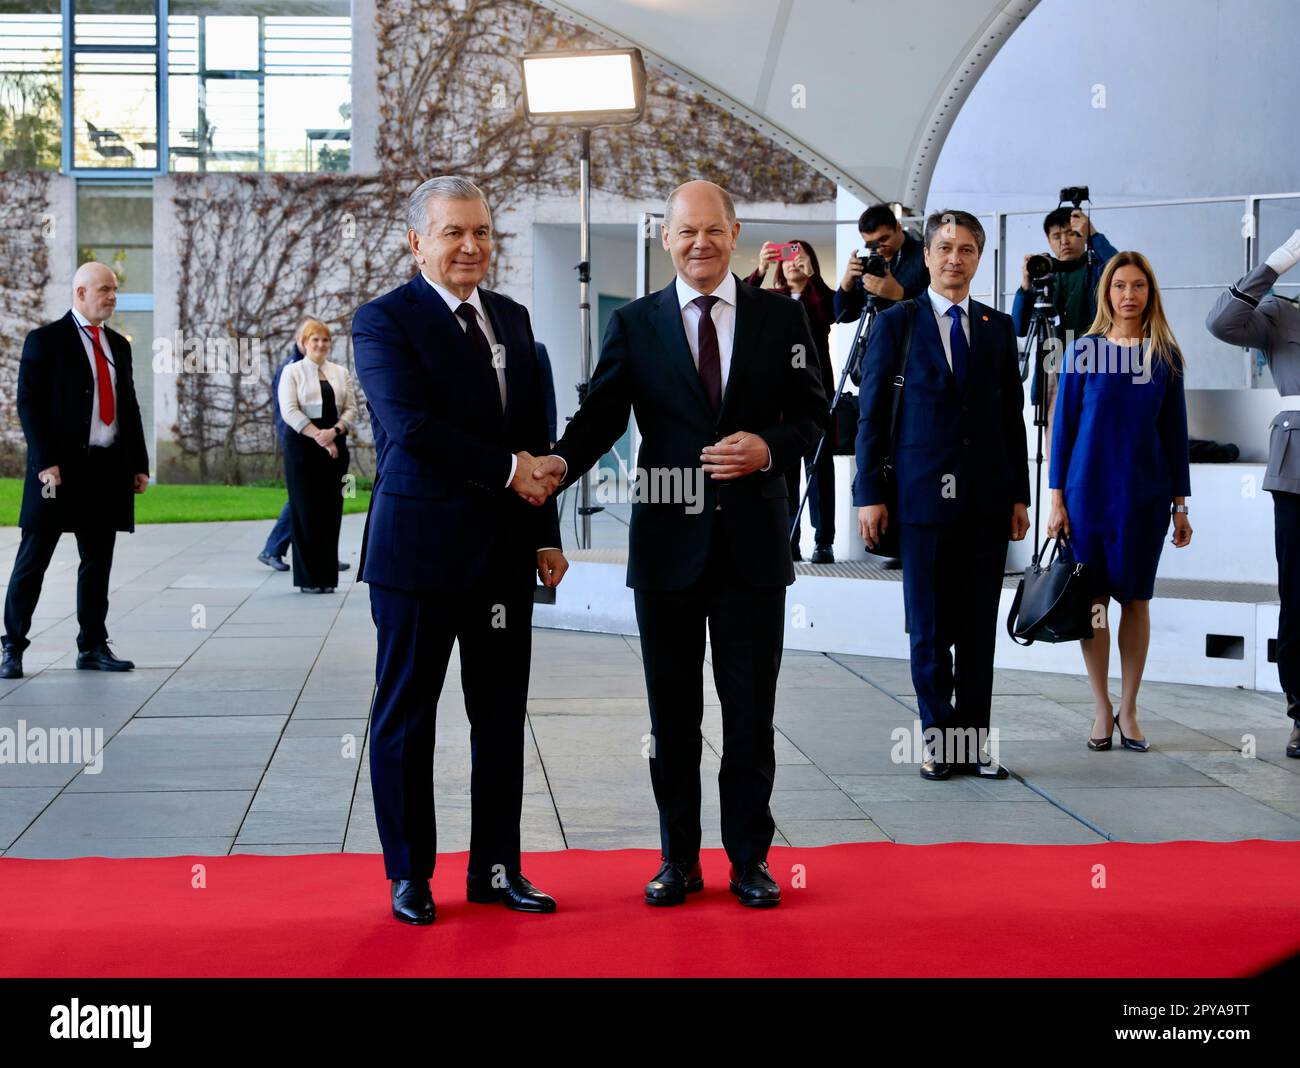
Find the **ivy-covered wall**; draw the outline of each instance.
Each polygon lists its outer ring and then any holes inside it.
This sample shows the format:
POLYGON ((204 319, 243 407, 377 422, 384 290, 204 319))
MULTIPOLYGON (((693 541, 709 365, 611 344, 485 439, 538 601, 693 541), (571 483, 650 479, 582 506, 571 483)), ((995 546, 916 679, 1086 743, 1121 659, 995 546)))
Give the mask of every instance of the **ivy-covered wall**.
MULTIPOLYGON (((353 70, 374 70, 374 97, 354 91, 353 132, 370 124, 378 173, 291 175, 175 174, 155 182, 155 351, 135 357, 154 359, 158 478, 164 481, 212 480, 240 483, 277 473, 270 378, 305 313, 321 318, 335 333, 334 359, 350 364, 349 321, 357 306, 411 277, 413 263, 405 247, 404 202, 410 190, 432 174, 468 175, 484 189, 499 224, 491 285, 507 286, 513 258, 525 256, 532 201, 576 194, 576 138, 572 131, 530 126, 523 113, 519 55, 530 50, 608 45, 529 0, 384 0, 374 5, 374 25, 354 28, 355 49, 373 41, 373 64, 358 55, 353 70)), ((660 200, 681 181, 703 177, 725 184, 739 202, 825 203, 836 196, 832 183, 737 119, 666 78, 650 74, 646 120, 636 126, 602 130, 593 145, 593 185, 599 198, 630 201, 660 200)), ((367 426, 352 445, 357 468, 367 474, 374 464, 367 426)))

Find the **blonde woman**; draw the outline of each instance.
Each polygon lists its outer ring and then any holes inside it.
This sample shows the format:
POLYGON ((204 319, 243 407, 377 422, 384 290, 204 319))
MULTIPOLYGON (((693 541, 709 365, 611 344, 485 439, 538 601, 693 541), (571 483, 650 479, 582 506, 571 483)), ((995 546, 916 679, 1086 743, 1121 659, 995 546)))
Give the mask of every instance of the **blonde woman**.
POLYGON ((1117 253, 1107 264, 1098 286, 1097 314, 1087 335, 1071 344, 1065 355, 1055 407, 1050 471, 1051 509, 1048 536, 1065 535, 1076 559, 1086 564, 1094 579, 1094 637, 1080 644, 1096 705, 1088 748, 1097 751, 1111 749, 1114 727, 1118 725, 1123 748, 1144 753, 1150 747, 1137 722, 1137 697, 1150 640, 1149 603, 1164 539, 1172 519, 1174 547, 1189 545, 1192 534, 1185 500, 1190 491, 1183 360, 1166 319, 1153 270, 1144 255, 1133 251, 1117 253), (1106 610, 1112 596, 1120 605, 1121 698, 1118 713, 1112 708, 1108 688, 1110 636, 1106 610))
POLYGON ((359 412, 355 391, 345 366, 328 361, 332 340, 329 328, 315 319, 303 324, 298 339, 305 358, 283 368, 278 389, 278 404, 287 428, 284 438, 286 481, 292 525, 293 582, 305 593, 330 593, 338 583, 338 545, 342 511, 341 483, 350 462, 345 437, 355 428, 359 412))

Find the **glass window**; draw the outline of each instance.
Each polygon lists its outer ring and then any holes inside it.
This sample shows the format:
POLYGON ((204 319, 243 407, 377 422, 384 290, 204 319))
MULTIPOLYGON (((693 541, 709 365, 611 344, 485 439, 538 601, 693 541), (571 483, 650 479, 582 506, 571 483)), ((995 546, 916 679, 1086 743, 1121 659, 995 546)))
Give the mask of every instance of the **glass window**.
POLYGON ((74 57, 73 84, 73 166, 77 168, 155 168, 157 163, 157 142, 156 57, 151 53, 117 53, 77 52, 74 57))
POLYGON ((169 101, 169 168, 176 171, 346 171, 350 169, 351 109, 351 23, 348 3, 257 4, 260 12, 281 10, 287 14, 243 14, 249 7, 227 0, 206 3, 177 0, 170 5, 168 25, 169 101))
POLYGON ((74 23, 73 42, 75 47, 103 45, 127 45, 151 49, 156 43, 156 0, 77 0, 74 9, 74 23))
MULTIPOLYGON (((16 5, 16 13, 0 13, 0 170, 57 170, 60 165, 62 126, 62 26, 57 0, 45 3, 25 3, 16 5)), ((5 5, 0 11, 8 12, 15 5, 5 5)))
POLYGON ((121 184, 101 185, 82 182, 77 187, 77 208, 78 264, 97 259, 112 268, 117 276, 120 293, 152 294, 154 287, 152 271, 152 217, 153 195, 151 186, 146 184, 121 184))
POLYGON ((77 192, 77 265, 93 260, 101 262, 113 269, 119 284, 118 306, 108 324, 124 335, 132 345, 132 375, 150 454, 154 444, 152 347, 153 343, 153 185, 115 180, 103 184, 94 179, 79 181, 77 192))

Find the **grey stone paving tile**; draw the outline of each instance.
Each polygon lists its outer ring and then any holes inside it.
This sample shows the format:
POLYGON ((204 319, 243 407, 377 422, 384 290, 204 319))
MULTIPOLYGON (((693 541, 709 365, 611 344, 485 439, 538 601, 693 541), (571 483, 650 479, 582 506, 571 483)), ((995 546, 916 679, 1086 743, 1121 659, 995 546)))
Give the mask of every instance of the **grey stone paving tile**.
POLYGON ((1237 752, 1200 752, 1180 754, 1179 759, 1204 774, 1246 796, 1262 802, 1290 816, 1300 819, 1300 780, 1282 768, 1263 760, 1248 758, 1237 752))
POLYGON ((239 693, 253 691, 290 690, 296 695, 301 692, 305 680, 306 668, 291 669, 275 668, 246 669, 237 666, 196 668, 187 664, 173 674, 167 683, 167 689, 173 693, 186 692, 214 693, 221 692, 239 693))
POLYGON ((636 717, 649 722, 648 704, 644 696, 637 696, 614 698, 563 698, 541 699, 529 695, 527 705, 530 716, 555 717, 565 716, 580 717, 596 714, 607 716, 636 717))
POLYGON ((583 716, 538 716, 532 722, 532 729, 544 757, 567 755, 588 755, 603 754, 640 757, 650 731, 649 722, 626 716, 591 714, 583 716))
POLYGON ((359 716, 332 718, 317 718, 300 715, 296 708, 294 713, 290 718, 284 732, 284 738, 326 737, 334 739, 341 747, 344 735, 351 735, 359 741, 365 736, 368 724, 364 714, 359 716))
POLYGON ((254 690, 223 690, 211 691, 183 688, 168 682, 155 693, 136 715, 143 718, 164 717, 287 716, 293 708, 296 691, 289 689, 260 691, 254 690))
POLYGON ((773 792, 770 805, 774 818, 779 823, 785 820, 830 820, 863 818, 866 814, 846 794, 838 789, 784 790, 779 788, 779 782, 773 792))
POLYGON ((836 785, 825 773, 809 762, 782 765, 779 759, 774 788, 778 790, 818 790, 837 789, 836 785))
POLYGON ((0 848, 8 849, 48 804, 52 801, 59 791, 58 786, 21 786, 0 790, 0 848))
POLYGON ((1000 757, 1002 762, 1024 778, 1054 795, 1062 787, 1215 787, 1215 782, 1174 756, 1161 753, 1155 745, 1148 753, 1137 753, 1120 749, 1117 736, 1115 747, 1111 751, 1091 752, 1083 744, 1062 742, 1019 742, 1002 746, 1000 757))
POLYGON ((26 679, 24 685, 11 691, 0 699, 0 708, 11 705, 80 705, 91 703, 140 706, 163 684, 169 672, 161 669, 136 670, 127 672, 72 671, 66 672, 48 672, 26 679))
POLYGON ((238 840, 230 848, 231 855, 264 855, 277 856, 330 854, 342 852, 342 842, 300 843, 257 843, 238 840))
POLYGON ((832 777, 835 784, 849 796, 860 808, 869 813, 873 805, 880 802, 914 801, 920 803, 957 801, 1026 802, 1048 803, 1045 799, 1014 778, 1003 780, 985 781, 973 776, 954 776, 948 780, 934 781, 922 779, 915 767, 911 775, 837 775, 832 777))
POLYGON ((352 778, 282 777, 262 784, 239 830, 237 841, 241 844, 258 843, 321 841, 342 842, 351 808, 353 785, 352 778))
MULTIPOLYGON (((233 841, 230 837, 209 836, 205 837, 118 838, 98 837, 91 839, 47 839, 28 841, 24 840, 5 853, 7 857, 31 859, 67 859, 83 857, 128 858, 156 857, 222 856, 227 854, 233 841)), ((179 872, 179 876, 188 879, 191 875, 186 867, 179 872)))
POLYGON ((1300 821, 1227 787, 1216 784, 1212 787, 1147 789, 1135 788, 1114 788, 1108 789, 1068 788, 1053 790, 1053 796, 1070 809, 1084 816, 1119 840, 1145 842, 1178 840, 1226 841, 1257 838, 1300 841, 1300 821))
POLYGON ((932 802, 898 801, 873 803, 869 808, 870 818, 895 841, 907 844, 925 844, 959 841, 1037 844, 1084 844, 1104 839, 1051 804, 1011 802, 1001 804, 967 801, 942 801, 932 802))
MULTIPOLYGON (((886 842, 891 840, 879 826, 870 820, 860 819, 814 819, 778 820, 778 827, 789 845, 797 847, 812 847, 861 842, 886 842)), ((816 879, 815 861, 811 860, 804 862, 812 866, 807 873, 810 883, 816 879)))
POLYGON ((99 773, 81 772, 68 787, 69 792, 90 793, 160 791, 255 790, 274 751, 285 721, 276 717, 246 717, 135 718, 109 741, 104 751, 99 773))
POLYGON ((41 848, 53 844, 67 845, 81 850, 73 855, 93 855, 93 847, 103 838, 158 838, 233 837, 252 798, 252 791, 176 791, 129 793, 74 793, 66 791, 58 796, 13 846, 14 854, 32 847, 41 848))

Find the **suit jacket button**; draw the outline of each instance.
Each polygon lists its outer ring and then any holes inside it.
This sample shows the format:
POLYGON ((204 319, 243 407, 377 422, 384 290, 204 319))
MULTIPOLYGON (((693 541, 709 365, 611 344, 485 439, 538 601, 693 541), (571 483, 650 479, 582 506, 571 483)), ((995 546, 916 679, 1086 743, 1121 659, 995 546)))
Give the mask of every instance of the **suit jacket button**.
POLYGON ((963 441, 963 445, 965 446, 969 446, 970 444, 970 439, 968 438, 964 438, 963 441))

